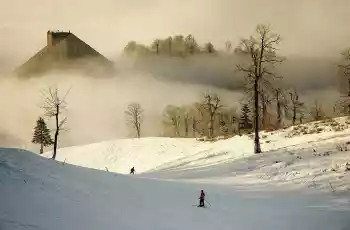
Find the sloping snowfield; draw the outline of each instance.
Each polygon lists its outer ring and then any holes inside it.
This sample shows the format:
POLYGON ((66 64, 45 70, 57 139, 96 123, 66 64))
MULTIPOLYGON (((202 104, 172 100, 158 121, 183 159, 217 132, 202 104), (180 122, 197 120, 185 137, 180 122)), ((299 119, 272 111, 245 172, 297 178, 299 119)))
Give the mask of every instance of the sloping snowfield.
MULTIPOLYGON (((183 180, 189 180, 193 182, 216 183, 235 185, 269 185, 283 189, 291 189, 305 187, 312 187, 327 191, 350 191, 350 173, 345 170, 350 168, 350 151, 339 151, 338 146, 344 147, 350 139, 350 121, 346 118, 337 118, 339 119, 317 122, 293 127, 283 130, 268 133, 262 132, 261 137, 262 148, 265 153, 257 155, 253 154, 253 137, 244 135, 214 142, 205 142, 192 139, 158 138, 125 139, 60 149, 57 155, 57 160, 75 165, 117 173, 128 174, 131 167, 135 166, 136 173, 142 173, 143 177, 183 180)), ((45 157, 52 157, 52 152, 45 153, 45 157)))
POLYGON ((83 146, 60 149, 57 156, 58 162, 48 159, 52 153, 46 153, 45 157, 20 149, 0 149, 0 229, 86 230, 103 229, 140 229, 144 230, 185 229, 252 229, 345 230, 350 229, 350 178, 347 164, 350 160, 350 151, 340 151, 347 145, 350 135, 347 118, 334 120, 293 127, 278 132, 261 133, 263 154, 254 155, 251 136, 237 136, 230 139, 213 142, 202 142, 192 139, 150 138, 117 140, 83 146), (206 191, 208 203, 206 209, 196 207, 201 188, 206 191), (136 170, 136 175, 126 175, 133 165, 136 170))
POLYGON ((350 208, 347 200, 337 196, 321 194, 310 195, 301 193, 256 192, 238 191, 229 186, 208 184, 204 186, 194 183, 171 182, 127 176, 65 164, 46 159, 24 150, 10 149, 0 149, 0 230, 31 229, 54 230, 70 229, 75 230, 117 229, 130 230, 199 229, 203 230, 220 229, 242 229, 251 230, 255 229, 268 230, 274 229, 295 230, 338 230, 349 229, 350 208), (205 189, 210 206, 204 209, 191 206, 197 203, 197 198, 201 187, 205 189))

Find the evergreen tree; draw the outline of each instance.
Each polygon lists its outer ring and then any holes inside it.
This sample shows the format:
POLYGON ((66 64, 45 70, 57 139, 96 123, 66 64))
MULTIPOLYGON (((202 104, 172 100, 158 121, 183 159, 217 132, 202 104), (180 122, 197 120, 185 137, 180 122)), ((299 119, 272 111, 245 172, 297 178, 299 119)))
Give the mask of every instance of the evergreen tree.
POLYGON ((34 132, 33 136, 32 143, 41 145, 40 150, 40 154, 44 153, 43 152, 43 147, 45 147, 53 144, 53 141, 50 135, 50 130, 48 129, 44 119, 41 117, 40 116, 36 123, 36 127, 34 128, 34 132))
POLYGON ((249 108, 248 104, 243 104, 242 108, 241 109, 241 114, 240 118, 239 125, 241 129, 251 129, 252 127, 252 122, 250 118, 250 114, 251 112, 249 108))

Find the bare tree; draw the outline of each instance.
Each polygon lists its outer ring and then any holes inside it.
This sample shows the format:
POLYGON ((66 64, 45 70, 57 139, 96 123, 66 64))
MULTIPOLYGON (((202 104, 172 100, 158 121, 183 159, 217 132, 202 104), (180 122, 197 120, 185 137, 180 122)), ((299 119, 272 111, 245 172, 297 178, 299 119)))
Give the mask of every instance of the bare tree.
POLYGON ((288 112, 288 102, 286 98, 281 89, 282 88, 276 88, 274 91, 274 99, 276 103, 277 121, 277 122, 276 126, 280 128, 282 124, 282 117, 283 111, 286 116, 288 112))
POLYGON ((143 121, 144 115, 144 111, 140 104, 135 102, 129 104, 126 111, 125 111, 127 122, 130 125, 135 129, 138 139, 141 135, 141 125, 143 121))
POLYGON ((339 68, 340 72, 345 79, 344 80, 346 79, 347 83, 347 95, 342 96, 345 98, 345 99, 341 101, 341 105, 349 116, 350 114, 350 63, 349 65, 350 59, 350 48, 349 48, 342 52, 343 59, 345 63, 346 64, 339 65, 339 68))
POLYGON ((299 96, 295 88, 293 91, 289 93, 290 95, 290 100, 292 104, 292 124, 295 125, 297 114, 298 113, 304 117, 304 115, 302 111, 304 106, 304 103, 299 100, 299 96))
POLYGON ((315 121, 318 121, 324 118, 325 115, 321 105, 318 100, 315 100, 313 106, 310 111, 310 115, 312 116, 315 121))
POLYGON ((217 118, 218 124, 218 130, 222 133, 219 135, 225 135, 232 134, 232 135, 236 133, 237 125, 236 121, 237 121, 236 115, 237 116, 236 112, 236 108, 232 107, 231 108, 221 109, 220 110, 217 114, 218 120, 217 118))
POLYGON ((262 87, 259 92, 261 105, 261 112, 262 110, 261 120, 262 128, 265 129, 267 125, 268 108, 271 104, 271 100, 272 101, 269 96, 269 93, 265 90, 262 87))
POLYGON ((189 131, 189 122, 190 118, 188 113, 186 112, 185 111, 184 118, 185 133, 185 137, 188 137, 189 131))
POLYGON ((185 38, 186 52, 187 52, 192 55, 199 50, 199 47, 194 37, 190 34, 185 38))
POLYGON ((247 84, 253 84, 254 100, 254 121, 255 140, 254 138, 255 147, 254 149, 255 153, 261 153, 260 141, 259 134, 259 85, 269 80, 266 78, 276 78, 277 76, 273 71, 275 64, 283 62, 284 58, 278 57, 276 53, 277 50, 276 45, 280 44, 281 38, 278 34, 272 33, 269 26, 263 25, 258 25, 256 29, 257 35, 256 37, 251 36, 249 39, 242 39, 240 45, 237 47, 236 52, 247 56, 249 64, 245 65, 238 65, 237 68, 240 71, 246 74, 247 84))
POLYGON ((196 136, 197 128, 197 124, 198 122, 195 116, 192 116, 192 136, 195 137, 196 136))
POLYGON ((227 53, 231 53, 232 49, 232 43, 230 41, 226 41, 225 44, 225 48, 227 53))
POLYGON ((67 116, 60 120, 60 114, 61 114, 66 111, 67 107, 67 104, 65 100, 70 90, 67 91, 63 97, 59 96, 58 88, 50 88, 47 90, 42 92, 43 97, 44 99, 44 103, 42 107, 45 111, 45 116, 49 117, 50 118, 54 117, 55 119, 55 125, 54 146, 52 159, 56 158, 58 142, 59 133, 63 130, 63 126, 67 121, 67 116))
POLYGON ((169 36, 168 39, 168 50, 170 56, 172 53, 172 40, 173 40, 171 36, 169 36))
POLYGON ((192 108, 189 106, 185 105, 178 109, 180 114, 178 114, 182 117, 184 128, 184 136, 187 137, 189 136, 190 122, 192 119, 193 114, 192 113, 193 108, 192 108))
POLYGON ((236 134, 237 120, 238 120, 237 118, 236 109, 231 109, 230 112, 230 119, 229 124, 230 122, 232 134, 236 134))
POLYGON ((180 108, 176 106, 170 105, 166 107, 164 113, 164 119, 163 123, 167 126, 169 126, 171 127, 174 134, 174 136, 180 136, 180 127, 181 123, 180 108))
POLYGON ((303 120, 305 115, 304 116, 304 111, 302 110, 300 111, 299 122, 301 124, 303 124, 303 120))
POLYGON ((218 95, 214 94, 205 94, 204 97, 204 101, 202 105, 206 112, 207 112, 209 119, 208 130, 208 134, 209 138, 212 138, 214 135, 214 124, 216 115, 218 111, 222 106, 220 103, 221 103, 221 101, 218 95))
POLYGON ((161 40, 157 39, 152 43, 152 48, 156 50, 156 54, 159 55, 160 47, 160 41, 161 40))
POLYGON ((199 103, 197 102, 193 104, 193 116, 192 129, 194 136, 197 134, 202 135, 206 135, 207 131, 207 127, 208 121, 207 114, 205 108, 202 103, 199 103))

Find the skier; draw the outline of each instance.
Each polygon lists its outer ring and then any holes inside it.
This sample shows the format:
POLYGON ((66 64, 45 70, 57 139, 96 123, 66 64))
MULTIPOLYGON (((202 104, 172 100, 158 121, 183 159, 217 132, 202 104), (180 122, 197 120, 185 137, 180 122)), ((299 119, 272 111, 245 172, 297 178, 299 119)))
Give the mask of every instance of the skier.
POLYGON ((205 205, 204 204, 205 198, 205 194, 203 190, 201 190, 201 193, 199 198, 200 202, 199 203, 199 207, 204 207, 205 205))
POLYGON ((134 166, 133 166, 130 171, 130 174, 134 174, 135 172, 134 166))

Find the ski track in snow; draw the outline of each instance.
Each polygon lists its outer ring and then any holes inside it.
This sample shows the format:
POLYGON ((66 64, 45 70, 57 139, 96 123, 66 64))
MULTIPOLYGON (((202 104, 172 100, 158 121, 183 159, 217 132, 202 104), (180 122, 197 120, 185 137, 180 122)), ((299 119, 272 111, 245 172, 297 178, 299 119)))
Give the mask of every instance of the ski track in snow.
MULTIPOLYGON (((350 153, 336 151, 336 144, 347 142, 350 135, 349 128, 338 132, 330 131, 287 138, 294 129, 289 128, 284 130, 271 133, 261 132, 264 154, 254 155, 252 141, 248 136, 236 137, 211 143, 205 143, 190 139, 150 138, 118 140, 60 149, 57 156, 59 161, 47 159, 51 153, 47 153, 42 157, 25 150, 0 148, 0 229, 42 229, 49 230, 138 229, 146 230, 183 229, 254 229, 269 230, 274 229, 295 230, 343 230, 350 229, 349 173, 342 168, 350 159, 350 153), (205 209, 195 207, 201 189, 205 189, 210 206, 205 209), (126 174, 133 165, 136 170, 137 175, 123 175, 118 173, 126 174)), ((339 122, 344 123, 345 119, 340 117, 339 122)))

